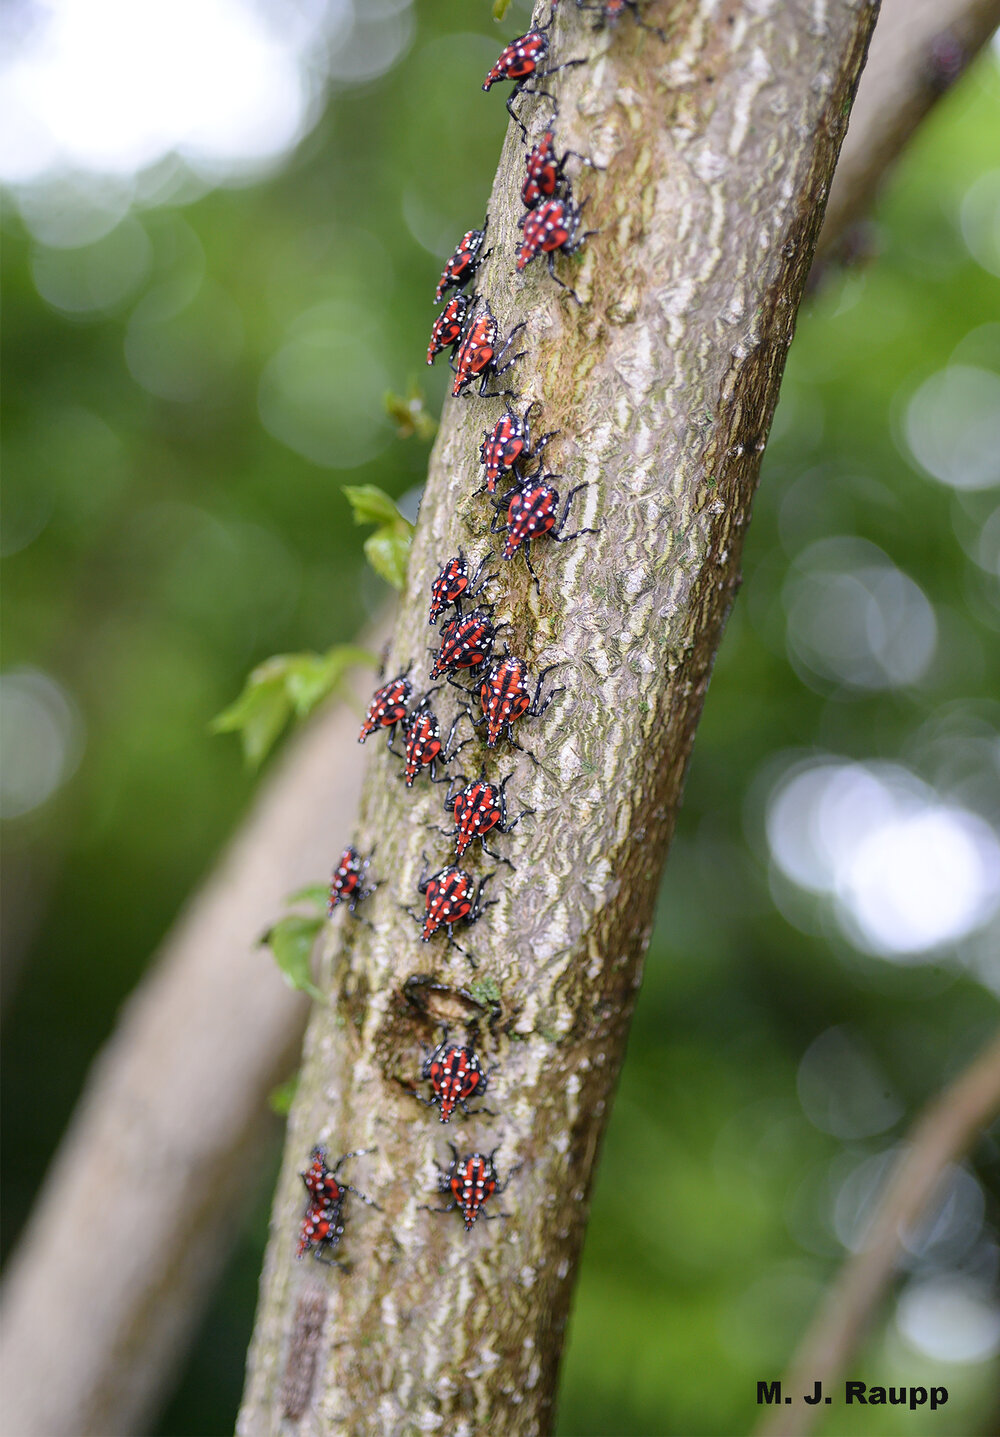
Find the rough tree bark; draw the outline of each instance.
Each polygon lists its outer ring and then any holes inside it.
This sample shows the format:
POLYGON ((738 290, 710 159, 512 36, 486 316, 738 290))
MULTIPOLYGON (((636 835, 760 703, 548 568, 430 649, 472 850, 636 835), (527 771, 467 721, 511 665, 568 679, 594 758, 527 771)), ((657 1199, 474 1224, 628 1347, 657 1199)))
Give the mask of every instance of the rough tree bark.
MULTIPOLYGON (((556 62, 587 53, 592 63, 559 75, 560 141, 605 167, 580 179, 597 231, 572 279, 583 302, 579 308, 541 273, 512 279, 523 152, 516 131, 508 135, 490 205, 491 258, 478 283, 506 333, 523 319, 516 388, 540 404, 540 426, 561 431, 545 456, 567 486, 589 481, 575 519, 602 529, 565 549, 539 543, 540 597, 518 559, 504 569, 495 594, 511 647, 536 668, 557 662, 566 693, 524 736, 543 766, 507 750, 487 764, 491 775, 512 773, 511 799, 537 811, 504 845, 518 869, 493 878, 498 905, 461 940, 501 993, 503 1021, 485 1050, 503 1066, 490 1101, 500 1114, 453 1123, 459 1148, 499 1149, 500 1176, 515 1170, 503 1203, 508 1220, 464 1233, 458 1218, 427 1215, 445 1145, 439 1124, 394 1081, 414 1078, 435 1028, 403 1000, 404 980, 425 971, 452 991, 441 1003, 456 1013, 472 973, 466 958, 437 943, 423 950, 402 904, 415 903, 422 848, 445 864, 439 789, 405 791, 383 747, 369 759, 356 841, 379 848, 371 927, 338 921, 322 972, 331 1003, 314 1011, 275 1209, 239 1433, 274 1433, 290 1417, 307 1433, 540 1432, 551 1428, 557 1369, 593 1170, 647 944, 656 888, 712 663, 739 578, 740 549, 786 353, 876 8, 862 0, 795 0, 649 6, 649 18, 671 27, 667 44, 629 24, 595 35, 572 9, 558 13, 551 52, 556 62), (350 1174, 385 1210, 350 1207, 345 1274, 293 1260, 304 1158, 317 1140, 339 1151, 377 1146, 350 1174)), ((447 405, 430 472, 389 666, 415 661, 418 694, 428 677, 426 608, 429 584, 442 559, 463 544, 476 558, 486 547, 487 502, 477 497, 477 444, 500 404, 469 397, 447 405)), ((537 134, 549 109, 523 101, 537 134)), ((471 772, 480 761, 479 743, 458 765, 471 772)))

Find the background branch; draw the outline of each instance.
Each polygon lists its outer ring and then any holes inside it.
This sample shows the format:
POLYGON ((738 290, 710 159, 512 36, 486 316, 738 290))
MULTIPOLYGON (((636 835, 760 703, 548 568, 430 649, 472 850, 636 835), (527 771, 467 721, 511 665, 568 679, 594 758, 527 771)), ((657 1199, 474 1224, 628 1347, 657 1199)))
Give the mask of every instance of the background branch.
POLYGON ((908 140, 926 114, 955 81, 1000 25, 1000 0, 884 0, 830 194, 824 225, 817 248, 817 258, 826 258, 847 229, 870 212, 878 192, 908 140))
MULTIPOLYGON (((287 986, 261 939, 295 889, 324 879, 350 837, 362 766, 337 759, 356 744, 359 719, 347 704, 338 702, 307 725, 265 782, 246 824, 187 911, 123 1012, 117 1029, 98 1061, 7 1273, 3 1294, 2 1387, 5 1430, 19 1437, 135 1433, 146 1423, 232 1244, 232 1211, 252 1188, 269 1120, 268 1093, 294 1069, 309 1002, 287 986)), ((366 672, 357 679, 359 704, 371 688, 366 672)))
POLYGON ((819 1380, 830 1393, 882 1303, 903 1252, 903 1236, 914 1229, 932 1203, 950 1166, 962 1158, 1000 1113, 1000 1035, 935 1099, 913 1126, 903 1153, 889 1174, 861 1249, 846 1261, 809 1328, 783 1379, 784 1392, 794 1394, 791 1406, 781 1406, 758 1426, 759 1437, 802 1437, 814 1427, 819 1409, 796 1400, 819 1380))

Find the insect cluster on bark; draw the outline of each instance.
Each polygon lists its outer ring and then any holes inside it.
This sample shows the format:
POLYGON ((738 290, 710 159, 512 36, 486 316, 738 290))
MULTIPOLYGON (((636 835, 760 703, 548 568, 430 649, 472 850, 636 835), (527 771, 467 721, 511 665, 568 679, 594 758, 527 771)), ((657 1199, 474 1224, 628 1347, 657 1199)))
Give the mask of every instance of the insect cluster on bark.
MULTIPOLYGON (((507 749, 525 752, 520 739, 528 722, 540 721, 564 689, 547 681, 560 662, 545 663, 535 635, 498 650, 498 636, 512 625, 497 618, 499 601, 490 590, 520 557, 539 596, 543 589, 531 545, 547 540, 560 545, 600 531, 595 526, 566 531, 574 499, 587 488, 546 470, 544 452, 560 431, 533 434, 545 396, 528 400, 504 382, 526 351, 512 352, 525 320, 503 333, 487 293, 476 287, 493 252, 488 218, 463 235, 444 267, 434 295, 441 308, 432 326, 426 363, 448 351, 453 397, 504 401, 499 415, 486 422, 478 452, 491 520, 481 533, 503 535, 502 547, 467 556, 464 548, 444 560, 430 590, 428 623, 439 630, 424 684, 414 679, 421 666, 413 661, 374 691, 360 730, 359 743, 385 732, 388 751, 403 759, 399 775, 408 790, 423 780, 447 786, 444 808, 451 826, 441 831, 454 850, 435 870, 427 855, 417 888, 421 911, 399 904, 415 919, 417 940, 427 945, 444 939, 475 968, 477 959, 453 936, 481 920, 498 899, 483 894, 505 866, 510 884, 519 871, 501 848, 532 808, 509 813, 507 789, 514 771, 500 772, 507 749), (478 737, 486 749, 477 775, 459 772, 453 764, 478 737), (437 711, 450 689, 463 698, 449 723, 437 711), (496 864, 483 874, 467 867, 477 847, 496 864), (470 732, 457 741, 464 720, 470 732)), ((483 91, 506 81, 513 85, 505 103, 525 147, 520 235, 512 256, 515 275, 543 256, 553 281, 580 305, 578 294, 556 271, 557 258, 574 256, 595 232, 582 228, 586 200, 577 201, 569 171, 593 166, 589 159, 558 144, 558 102, 542 83, 585 58, 553 59, 553 25, 560 0, 553 0, 548 18, 507 43, 484 79, 483 91), (531 148, 516 101, 532 96, 552 106, 544 132, 531 148)), ((497 1115, 479 1106, 492 1077, 478 1053, 479 1024, 472 1021, 464 1040, 450 1038, 447 1026, 406 1089, 448 1124, 458 1110, 466 1117, 497 1115)), ((348 1154, 329 1169, 323 1147, 316 1147, 303 1177, 308 1196, 297 1249, 329 1261, 343 1234, 345 1193, 376 1203, 336 1177, 348 1154)), ((493 1160, 499 1148, 461 1152, 452 1144, 452 1161, 438 1172, 438 1189, 451 1200, 436 1212, 459 1211, 468 1232, 478 1219, 505 1216, 483 1210, 510 1182, 501 1183, 493 1160)), ((329 912, 345 906, 352 915, 380 886, 366 880, 371 857, 350 846, 340 858, 330 885, 329 912)), ((638 25, 663 37, 642 19, 638 0, 576 0, 576 10, 593 16, 596 29, 611 26, 629 9, 638 25)), ((454 987, 415 973, 403 984, 403 994, 427 1016, 426 993, 454 987)))

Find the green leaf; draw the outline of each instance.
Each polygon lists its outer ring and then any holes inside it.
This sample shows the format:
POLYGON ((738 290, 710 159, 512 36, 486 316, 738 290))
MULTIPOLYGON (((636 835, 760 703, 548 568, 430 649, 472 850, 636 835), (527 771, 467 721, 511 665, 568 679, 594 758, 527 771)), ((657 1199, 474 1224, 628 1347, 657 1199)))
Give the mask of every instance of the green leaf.
POLYGON ((372 523, 378 525, 377 529, 365 542, 364 549, 369 562, 378 574, 398 589, 403 589, 414 527, 405 519, 389 496, 375 486, 360 486, 344 486, 344 492, 351 503, 356 523, 372 523))
POLYGON ((286 898, 285 902, 289 905, 300 903, 308 904, 318 909, 325 918, 329 899, 329 884, 310 884, 298 890, 286 898))
POLYGON ((366 649, 351 645, 336 645, 323 655, 312 653, 276 655, 257 666, 250 674, 239 699, 211 722, 212 732, 239 732, 247 761, 253 768, 258 766, 293 713, 303 718, 335 688, 348 668, 361 665, 377 668, 378 658, 366 649))
POLYGON ((361 524, 391 525, 396 523, 407 524, 391 497, 375 485, 354 486, 344 485, 343 490, 353 510, 355 522, 361 524))
POLYGON ((242 693, 234 703, 215 718, 210 726, 213 732, 239 732, 246 761, 252 767, 257 767, 266 755, 278 734, 290 716, 292 707, 283 675, 274 676, 262 674, 267 665, 262 665, 251 673, 242 693))
POLYGON ((364 544, 364 550, 369 562, 376 573, 399 591, 404 586, 412 541, 412 534, 399 534, 385 527, 378 530, 367 538, 364 544))
POLYGON ((312 981, 311 972, 311 957, 316 938, 324 923, 324 918, 291 915, 279 920, 262 938, 260 942, 270 948, 289 986, 307 994, 316 1001, 326 1002, 325 997, 312 981))
POLYGON ((268 1104, 271 1110, 278 1116, 284 1118, 288 1116, 297 1091, 300 1075, 297 1071, 290 1078, 273 1088, 268 1096, 268 1104))
POLYGON ((510 4, 510 0, 494 0, 493 9, 493 17, 498 21, 502 20, 510 4))
POLYGON ((288 656, 289 661, 286 673, 288 695, 298 717, 304 717, 334 689, 348 668, 355 666, 378 667, 378 658, 368 650, 352 645, 338 645, 330 649, 325 655, 307 654, 288 656))

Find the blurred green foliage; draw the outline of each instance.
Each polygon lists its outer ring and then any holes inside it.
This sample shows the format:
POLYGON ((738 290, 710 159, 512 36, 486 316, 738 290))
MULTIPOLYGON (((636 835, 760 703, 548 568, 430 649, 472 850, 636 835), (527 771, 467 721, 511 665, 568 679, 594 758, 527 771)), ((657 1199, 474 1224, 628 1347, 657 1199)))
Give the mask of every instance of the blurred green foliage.
MULTIPOLYGON (((3 1090, 6 1245, 14 1239, 93 1056, 170 922, 246 808, 253 786, 234 744, 210 737, 207 725, 269 654, 328 656, 353 638, 386 591, 366 565, 341 485, 375 486, 397 499, 422 483, 428 446, 419 435, 400 444, 384 409, 384 392, 417 393, 441 257, 483 213, 507 114, 477 89, 500 44, 487 9, 440 4, 422 6, 413 49, 386 78, 334 93, 321 121, 282 173, 250 187, 214 190, 184 207, 137 211, 150 265, 137 285, 104 309, 76 314, 42 302, 37 285, 58 259, 30 238, 9 206, 5 221, 7 601, 4 614, 5 668, 37 667, 61 684, 79 717, 83 758, 51 800, 5 825, 7 1003, 3 1090), (288 409, 304 378, 330 394, 331 413, 288 409), (163 297, 181 287, 192 298, 172 312, 163 297)), ((969 189, 995 166, 1000 100, 996 61, 988 57, 945 99, 914 145, 879 207, 875 263, 826 275, 800 320, 745 556, 745 579, 712 681, 600 1173, 563 1373, 560 1430, 567 1434, 725 1434, 749 1430, 757 1378, 775 1378, 844 1250, 830 1215, 847 1174, 895 1143, 922 1103, 967 1060, 995 1020, 995 1005, 972 975, 953 962, 893 964, 852 947, 821 900, 784 893, 769 863, 763 816, 771 783, 791 756, 812 751, 908 764, 935 783, 927 733, 969 715, 995 726, 1000 621, 983 572, 968 553, 997 499, 956 492, 919 473, 900 451, 902 411, 919 383, 953 357, 998 370, 998 280, 969 253, 959 216, 969 189), (861 693, 814 681, 790 655, 784 589, 808 545, 847 534, 877 545, 934 604, 939 637, 935 660, 920 683, 861 693), (801 1060, 816 1038, 837 1024, 853 1032, 900 1103, 897 1120, 872 1135, 840 1139, 810 1121, 796 1093, 801 1060)), ((170 1437, 231 1431, 253 1310, 279 1133, 230 1268, 158 1430, 170 1437)), ((948 1431, 984 1432, 997 1401, 988 1362, 949 1363, 915 1349, 889 1312, 852 1368, 858 1378, 949 1385, 948 1431)), ((902 1409, 831 1411, 827 1434, 943 1431, 902 1409)), ((998 1148, 988 1143, 976 1155, 986 1220, 965 1270, 996 1252, 998 1148)), ((430 371, 427 408, 438 410, 446 381, 430 371)), ((283 714, 305 703, 282 680, 283 714)), ((277 732, 275 708, 257 745, 277 732)))
MULTIPOLYGON (((325 698, 334 692, 348 668, 359 665, 378 667, 378 656, 356 645, 335 645, 324 654, 307 653, 275 655, 252 670, 238 699, 212 721, 211 730, 216 733, 239 732, 247 763, 257 768, 291 717, 304 718, 325 698)), ((395 535, 384 542, 396 551, 392 564, 398 563, 398 551, 404 540, 395 535)))

